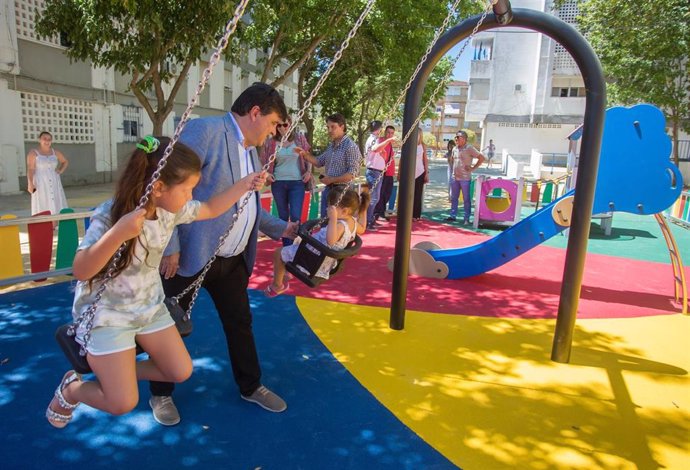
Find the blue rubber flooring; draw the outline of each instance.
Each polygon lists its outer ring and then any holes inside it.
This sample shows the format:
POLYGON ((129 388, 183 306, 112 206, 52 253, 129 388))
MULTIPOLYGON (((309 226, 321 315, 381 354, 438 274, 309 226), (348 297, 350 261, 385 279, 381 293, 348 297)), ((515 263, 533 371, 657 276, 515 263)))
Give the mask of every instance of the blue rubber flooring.
POLYGON ((140 403, 134 411, 124 416, 116 417, 83 405, 77 410, 74 421, 61 431, 50 426, 44 416, 45 409, 60 378, 69 367, 53 338, 55 327, 69 320, 72 300, 71 284, 62 283, 0 295, 0 452, 2 469, 63 468, 116 468, 145 469, 206 468, 243 469, 440 469, 457 468, 400 422, 351 376, 315 336, 298 311, 293 297, 282 296, 269 302, 260 292, 250 291, 254 316, 254 327, 266 385, 280 394, 289 403, 287 412, 274 414, 241 400, 232 376, 221 326, 209 297, 202 291, 193 313, 195 332, 185 341, 194 360, 194 374, 188 381, 178 386, 174 396, 183 421, 175 427, 161 427, 151 417, 147 384, 140 384, 140 403))

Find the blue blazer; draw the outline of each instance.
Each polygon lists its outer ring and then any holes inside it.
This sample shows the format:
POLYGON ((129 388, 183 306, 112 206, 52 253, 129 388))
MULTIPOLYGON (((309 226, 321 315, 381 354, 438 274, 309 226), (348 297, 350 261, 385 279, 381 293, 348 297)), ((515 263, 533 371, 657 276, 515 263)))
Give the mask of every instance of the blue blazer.
MULTIPOLYGON (((201 180, 192 193, 195 200, 204 201, 232 185, 241 178, 238 145, 238 133, 228 113, 223 116, 201 118, 188 121, 179 140, 196 152, 202 163, 201 180)), ((180 251, 180 262, 178 274, 187 277, 193 276, 203 268, 218 247, 219 239, 226 230, 239 206, 241 200, 228 211, 216 218, 177 226, 164 254, 169 255, 180 251)), ((255 191, 254 195, 258 209, 248 243, 243 253, 249 275, 251 275, 256 257, 257 242, 259 229, 271 238, 278 239, 286 228, 286 222, 272 216, 261 209, 259 193, 255 191)), ((253 147, 250 151, 254 166, 257 170, 261 168, 256 151, 253 147)))

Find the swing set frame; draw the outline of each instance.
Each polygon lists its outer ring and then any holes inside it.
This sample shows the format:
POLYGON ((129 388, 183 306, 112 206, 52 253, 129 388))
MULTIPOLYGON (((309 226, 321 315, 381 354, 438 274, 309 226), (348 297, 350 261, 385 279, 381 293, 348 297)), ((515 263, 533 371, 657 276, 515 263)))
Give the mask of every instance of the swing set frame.
MULTIPOLYGON (((586 87, 586 98, 579 172, 575 195, 556 325, 551 357, 556 362, 569 363, 585 262, 603 132, 606 98, 606 87, 602 67, 592 47, 574 27, 553 16, 543 12, 521 8, 513 10, 508 0, 497 0, 493 6, 493 13, 479 27, 479 31, 508 27, 519 27, 545 34, 560 43, 570 54, 580 69, 586 87)), ((439 39, 406 95, 403 124, 403 133, 410 132, 414 135, 403 147, 401 152, 398 218, 395 243, 392 299, 390 311, 390 328, 402 331, 404 323, 411 242, 412 217, 415 159, 415 144, 418 130, 414 124, 419 112, 425 85, 434 67, 451 48, 469 36, 478 23, 479 15, 466 19, 451 29, 439 39)))

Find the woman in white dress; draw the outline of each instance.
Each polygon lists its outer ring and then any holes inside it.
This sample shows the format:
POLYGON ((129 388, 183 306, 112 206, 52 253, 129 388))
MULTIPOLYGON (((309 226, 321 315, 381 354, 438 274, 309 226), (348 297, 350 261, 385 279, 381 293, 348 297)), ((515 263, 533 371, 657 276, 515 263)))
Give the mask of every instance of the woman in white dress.
POLYGON ((60 176, 68 166, 68 161, 61 152, 52 149, 52 135, 46 131, 42 131, 39 136, 39 148, 30 150, 27 156, 27 178, 28 182, 27 189, 31 196, 31 215, 48 210, 53 214, 58 214, 60 210, 67 207, 67 203, 60 176))

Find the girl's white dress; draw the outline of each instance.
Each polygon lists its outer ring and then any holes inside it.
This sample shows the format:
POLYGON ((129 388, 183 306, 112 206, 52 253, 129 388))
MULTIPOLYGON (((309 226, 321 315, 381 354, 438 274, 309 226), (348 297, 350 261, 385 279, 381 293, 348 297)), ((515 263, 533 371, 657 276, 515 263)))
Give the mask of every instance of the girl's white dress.
MULTIPOLYGON (((349 224, 345 220, 339 219, 337 222, 343 224, 344 228, 343 236, 332 245, 328 245, 327 240, 327 226, 322 227, 313 237, 330 248, 336 250, 341 250, 347 246, 351 241, 355 239, 357 232, 357 219, 353 217, 354 224, 352 232, 349 228, 349 224)), ((302 238, 297 237, 292 245, 284 247, 281 251, 281 259, 286 263, 293 260, 302 238)), ((337 260, 330 257, 326 257, 315 276, 325 279, 329 279, 329 273, 336 264, 337 260)))
POLYGON ((56 171, 58 164, 58 159, 54 151, 49 155, 43 155, 34 150, 36 155, 35 162, 35 169, 33 183, 36 189, 31 196, 31 215, 48 210, 52 214, 58 214, 64 208, 68 207, 65 194, 61 183, 60 176, 56 171))

